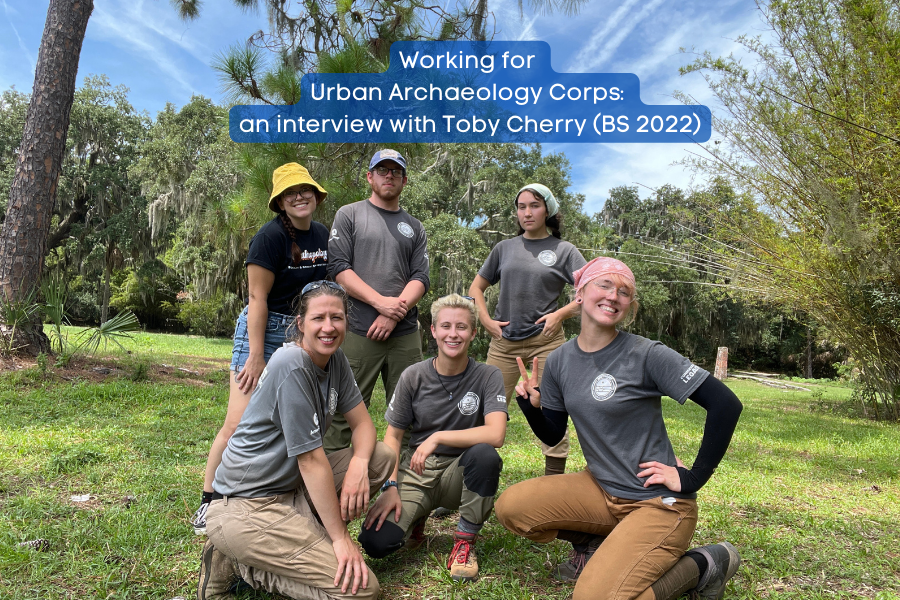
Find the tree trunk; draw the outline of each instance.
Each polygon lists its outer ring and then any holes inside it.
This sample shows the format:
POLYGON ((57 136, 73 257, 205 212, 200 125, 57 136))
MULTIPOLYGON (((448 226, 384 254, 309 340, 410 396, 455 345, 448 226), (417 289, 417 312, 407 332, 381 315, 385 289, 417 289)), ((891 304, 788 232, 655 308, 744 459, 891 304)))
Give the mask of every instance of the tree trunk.
MULTIPOLYGON (((93 8, 93 0, 50 0, 47 17, 38 56, 34 86, 28 110, 13 181, 11 186, 7 213, 0 236, 0 290, 7 299, 21 300, 39 286, 46 250, 46 243, 57 192, 57 184, 61 170, 75 89, 78 63, 87 24, 93 8)), ((40 316, 36 316, 21 328, 23 345, 19 350, 34 355, 50 350, 49 340, 43 332, 40 316)))
POLYGON ((807 325, 807 336, 806 359, 806 379, 813 379, 813 338, 811 328, 807 325))

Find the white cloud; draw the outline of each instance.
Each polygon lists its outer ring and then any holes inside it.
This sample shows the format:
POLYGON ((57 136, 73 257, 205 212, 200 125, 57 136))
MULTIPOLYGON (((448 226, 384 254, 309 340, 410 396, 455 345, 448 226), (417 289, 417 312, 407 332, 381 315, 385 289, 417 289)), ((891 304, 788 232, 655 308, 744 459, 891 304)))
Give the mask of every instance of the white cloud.
MULTIPOLYGON (((650 14, 646 8, 661 2, 648 4, 641 12, 634 10, 635 2, 627 1, 605 22, 596 14, 604 9, 601 3, 594 4, 590 19, 603 24, 578 47, 569 51, 568 70, 580 72, 603 70, 610 72, 632 72, 641 78, 641 99, 648 104, 677 104, 672 94, 677 88, 714 111, 721 110, 709 87, 700 74, 679 76, 678 67, 691 63, 693 56, 679 52, 680 47, 695 48, 700 52, 708 50, 713 56, 742 56, 746 53, 736 40, 740 35, 759 31, 759 12, 748 0, 736 0, 727 4, 703 5, 688 8, 664 6, 650 14)), ((661 185, 670 184, 683 189, 704 184, 705 176, 693 172, 676 163, 688 157, 690 152, 700 153, 698 146, 689 144, 562 144, 544 146, 545 151, 564 152, 573 164, 571 191, 586 195, 585 211, 590 214, 600 211, 612 187, 638 185, 641 196, 646 196, 661 185)))
POLYGON ((171 49, 168 38, 162 38, 153 29, 134 19, 131 15, 119 12, 114 16, 102 8, 96 6, 89 25, 95 34, 110 41, 130 56, 132 61, 141 56, 143 62, 150 63, 164 75, 179 85, 183 91, 192 94, 197 91, 191 81, 191 73, 182 68, 178 60, 171 55, 171 49))
POLYGON ((519 12, 518 3, 505 0, 491 3, 491 11, 496 19, 494 24, 498 32, 496 39, 501 40, 524 41, 532 41, 540 39, 536 31, 535 26, 538 21, 538 15, 524 16, 519 12))
POLYGON ((579 51, 571 62, 570 71, 591 72, 598 71, 611 56, 616 53, 622 43, 640 22, 653 13, 665 0, 654 0, 644 5, 639 12, 635 13, 631 9, 638 1, 629 0, 621 6, 605 24, 603 28, 594 34, 585 46, 579 51))
POLYGON ((19 47, 30 65, 31 72, 34 73, 36 64, 35 56, 30 52, 14 24, 13 17, 19 15, 14 9, 10 9, 5 0, 0 0, 2 3, 4 11, 10 26, 14 33, 17 39, 19 47))

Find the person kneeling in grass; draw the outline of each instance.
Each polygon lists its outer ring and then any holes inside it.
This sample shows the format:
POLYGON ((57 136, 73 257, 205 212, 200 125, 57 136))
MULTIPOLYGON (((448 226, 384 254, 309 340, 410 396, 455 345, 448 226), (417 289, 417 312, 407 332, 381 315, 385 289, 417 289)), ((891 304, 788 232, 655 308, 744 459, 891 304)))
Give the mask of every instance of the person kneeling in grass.
POLYGON ((341 286, 329 281, 314 281, 303 287, 296 324, 298 339, 276 350, 260 376, 259 382, 233 436, 229 440, 213 482, 214 494, 206 515, 208 539, 202 555, 197 599, 208 600, 228 597, 242 579, 247 585, 292 598, 325 600, 374 599, 379 595, 379 584, 347 530, 346 522, 363 515, 371 496, 395 469, 396 454, 384 444, 378 443, 376 431, 352 375, 349 363, 339 347, 346 333, 348 296, 341 286), (351 430, 351 447, 325 456, 323 436, 336 411, 345 415, 351 430))
POLYGON ((380 496, 369 512, 358 539, 367 554, 378 559, 405 547, 411 549, 422 544, 427 519, 433 507, 459 508, 460 519, 448 565, 453 580, 470 581, 478 576, 478 565, 474 547, 476 537, 492 511, 503 462, 496 449, 504 444, 507 421, 507 406, 502 375, 498 368, 480 363, 467 356, 468 349, 475 336, 476 311, 473 301, 452 293, 434 302, 431 309, 433 323, 431 331, 437 343, 438 355, 409 367, 403 372, 385 414, 388 426, 383 442, 400 456, 404 432, 411 427, 410 442, 390 480, 385 483, 380 496))
POLYGON ((574 544, 570 561, 558 567, 557 578, 577 581, 572 600, 672 600, 689 590, 702 600, 721 600, 728 580, 736 573, 741 559, 736 549, 727 542, 689 550, 698 515, 696 492, 707 482, 726 453, 742 409, 739 399, 724 385, 677 352, 657 342, 621 330, 634 316, 638 307, 634 274, 622 261, 601 256, 573 274, 577 302, 582 305, 580 334, 549 354, 539 390, 537 358, 529 376, 521 359, 517 359, 523 380, 516 387, 518 403, 535 434, 548 446, 560 442, 571 416, 588 468, 580 473, 545 476, 520 482, 507 488, 497 501, 497 519, 507 530, 542 544, 560 538, 574 544), (683 405, 688 398, 707 411, 701 445, 692 468, 687 469, 676 457, 663 420, 662 398, 665 394, 683 405))

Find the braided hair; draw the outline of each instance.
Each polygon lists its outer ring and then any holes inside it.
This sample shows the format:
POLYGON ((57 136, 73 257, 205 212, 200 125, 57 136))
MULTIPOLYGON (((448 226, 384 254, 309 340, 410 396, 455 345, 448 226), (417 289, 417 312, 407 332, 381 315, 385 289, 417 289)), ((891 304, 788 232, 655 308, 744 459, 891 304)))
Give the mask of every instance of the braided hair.
POLYGON ((295 267, 299 265, 302 259, 302 253, 296 241, 296 231, 290 219, 284 210, 280 210, 279 216, 292 241, 291 250, 291 266, 295 267))

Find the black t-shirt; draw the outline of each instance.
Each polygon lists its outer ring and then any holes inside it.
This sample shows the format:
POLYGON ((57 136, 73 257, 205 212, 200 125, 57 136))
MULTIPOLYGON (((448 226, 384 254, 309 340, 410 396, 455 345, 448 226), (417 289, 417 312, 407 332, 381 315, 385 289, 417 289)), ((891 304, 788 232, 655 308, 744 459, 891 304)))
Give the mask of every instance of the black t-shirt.
POLYGON ((267 299, 268 311, 283 314, 292 314, 294 301, 308 282, 325 279, 327 275, 327 253, 329 232, 325 226, 313 220, 309 231, 295 230, 295 240, 302 253, 302 259, 296 267, 291 264, 291 248, 292 240, 280 217, 276 217, 261 228, 251 240, 245 265, 255 264, 275 273, 275 279, 267 299))

